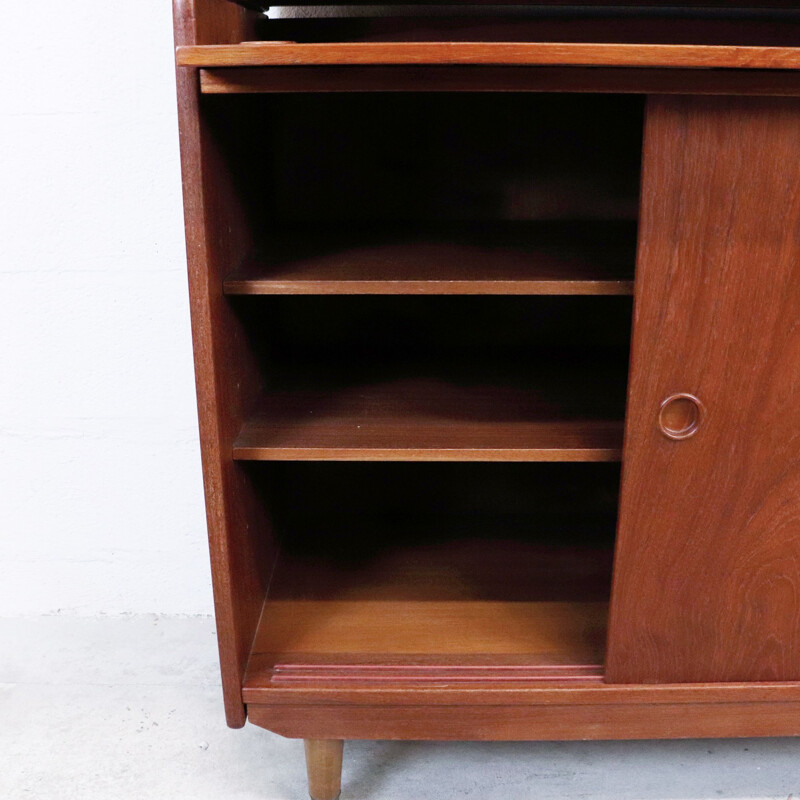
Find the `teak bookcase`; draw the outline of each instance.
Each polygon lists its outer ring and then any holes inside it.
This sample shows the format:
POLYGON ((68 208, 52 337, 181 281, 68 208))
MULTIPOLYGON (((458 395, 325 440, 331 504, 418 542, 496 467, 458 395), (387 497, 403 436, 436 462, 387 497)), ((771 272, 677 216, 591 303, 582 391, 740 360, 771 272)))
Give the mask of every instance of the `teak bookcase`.
POLYGON ((800 735, 800 78, 800 24, 794 14, 647 9, 535 10, 509 18, 273 20, 224 0, 175 0, 178 82, 191 302, 204 472, 225 706, 231 727, 250 722, 305 742, 314 800, 332 800, 339 792, 343 740, 369 738, 458 739, 603 739, 800 735))

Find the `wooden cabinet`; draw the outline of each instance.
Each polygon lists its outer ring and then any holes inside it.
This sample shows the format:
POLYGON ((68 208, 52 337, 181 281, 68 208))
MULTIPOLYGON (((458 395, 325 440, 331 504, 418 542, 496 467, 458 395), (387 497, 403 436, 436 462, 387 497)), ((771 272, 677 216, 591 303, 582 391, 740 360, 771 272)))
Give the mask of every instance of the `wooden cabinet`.
POLYGON ((578 15, 570 10, 508 21, 386 21, 271 20, 225 0, 175 0, 180 117, 189 271, 202 450, 225 707, 231 727, 250 722, 305 741, 312 796, 332 800, 339 792, 343 740, 362 738, 467 739, 606 739, 800 735, 800 381, 800 189, 800 21, 784 10, 724 19, 716 12, 578 15))

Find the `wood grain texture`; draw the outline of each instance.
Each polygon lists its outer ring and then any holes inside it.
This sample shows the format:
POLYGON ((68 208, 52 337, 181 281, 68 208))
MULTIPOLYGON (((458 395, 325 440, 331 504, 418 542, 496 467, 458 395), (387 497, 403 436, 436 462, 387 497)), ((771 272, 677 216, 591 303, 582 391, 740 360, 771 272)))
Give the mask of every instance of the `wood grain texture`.
MULTIPOLYGON (((465 705, 431 706, 420 703, 421 695, 415 694, 416 704, 403 706, 322 704, 316 705, 250 704, 247 709, 252 723, 288 737, 303 738, 314 732, 326 731, 329 735, 349 739, 478 740, 486 741, 511 740, 660 739, 795 736, 800 734, 800 702, 747 702, 744 698, 727 702, 704 703, 699 697, 696 702, 673 704, 668 703, 650 704, 634 701, 622 704, 604 703, 594 705, 552 702, 534 705, 503 705, 501 700, 492 705, 465 705)), ((574 698, 582 691, 573 686, 561 692, 564 697, 574 698)))
POLYGON ((531 390, 497 387, 457 387, 436 380, 410 379, 329 391, 274 392, 267 397, 264 411, 245 422, 233 447, 234 458, 241 460, 337 460, 460 461, 618 461, 621 454, 622 421, 603 415, 603 398, 597 398, 597 412, 592 413, 593 398, 572 399, 561 390, 531 390))
POLYGON ((800 122, 800 103, 794 99, 654 99, 650 101, 645 137, 641 232, 619 533, 608 652, 607 681, 627 682, 800 680, 800 389, 800 122), (660 405, 667 396, 685 391, 697 396, 707 409, 695 435, 680 442, 667 439, 657 427, 660 405))
MULTIPOLYGON (((180 69, 177 76, 181 151, 191 314, 204 483, 218 638, 226 714, 230 727, 241 727, 245 721, 245 709, 241 701, 240 687, 270 568, 269 527, 249 479, 230 456, 231 444, 243 418, 260 390, 260 378, 241 325, 231 311, 222 292, 222 275, 233 259, 235 263, 252 247, 241 207, 223 159, 199 107, 198 77, 195 71, 180 69)), ((221 0, 178 0, 174 4, 176 42, 181 43, 235 40, 245 32, 243 12, 221 0)))
POLYGON ((247 42, 239 44, 179 47, 177 51, 178 63, 183 66, 206 67, 235 67, 281 65, 293 66, 298 65, 460 64, 554 66, 655 67, 734 69, 797 69, 800 65, 800 48, 690 45, 555 43, 529 42, 444 42, 375 42, 297 43, 247 42))
POLYGON ((496 91, 643 94, 739 95, 800 96, 800 76, 794 70, 708 70, 641 68, 470 66, 332 66, 323 68, 306 66, 234 67, 200 69, 201 91, 206 94, 240 94, 318 92, 492 92, 496 91))
POLYGON ((291 660, 288 654, 304 653, 341 654, 372 654, 377 663, 392 662, 399 655, 453 655, 457 654, 526 655, 532 664, 595 665, 601 662, 607 610, 606 603, 526 602, 483 601, 475 598, 455 601, 423 600, 267 600, 253 647, 253 653, 281 654, 274 664, 291 660))
POLYGON ((440 225, 421 229, 416 225, 327 226, 320 224, 298 226, 296 231, 269 245, 268 255, 246 261, 236 273, 224 280, 227 294, 539 294, 632 295, 635 252, 635 225, 543 223, 440 225))

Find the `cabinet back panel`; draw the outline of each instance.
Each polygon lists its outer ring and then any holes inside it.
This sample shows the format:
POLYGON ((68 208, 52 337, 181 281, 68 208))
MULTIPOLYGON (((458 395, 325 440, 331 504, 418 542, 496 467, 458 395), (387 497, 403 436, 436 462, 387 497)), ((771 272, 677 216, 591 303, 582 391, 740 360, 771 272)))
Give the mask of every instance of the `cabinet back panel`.
POLYGON ((610 589, 611 560, 616 520, 619 466, 610 464, 357 464, 295 464, 254 465, 250 471, 264 492, 272 512, 273 528, 281 546, 280 567, 270 589, 270 599, 452 600, 509 601, 607 601, 610 589))
POLYGON ((598 95, 462 94, 375 94, 356 95, 314 94, 204 98, 204 109, 218 134, 250 211, 255 240, 268 243, 270 235, 281 235, 281 221, 384 221, 588 219, 599 220, 634 220, 637 212, 643 105, 642 97, 598 95))
POLYGON ((267 388, 332 388, 367 382, 422 378, 442 379, 456 386, 507 384, 522 388, 569 383, 571 375, 588 385, 582 395, 591 394, 591 381, 598 381, 597 404, 622 415, 626 383, 630 328, 631 299, 624 297, 362 297, 303 297, 241 298, 237 305, 261 360, 267 388))

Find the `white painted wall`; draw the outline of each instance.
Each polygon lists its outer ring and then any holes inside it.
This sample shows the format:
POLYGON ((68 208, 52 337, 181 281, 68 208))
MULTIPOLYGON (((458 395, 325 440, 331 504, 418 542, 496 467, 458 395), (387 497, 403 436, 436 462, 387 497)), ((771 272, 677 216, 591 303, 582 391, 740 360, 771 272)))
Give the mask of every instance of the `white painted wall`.
POLYGON ((170 0, 140 0, 125 4, 106 0, 4 2, 0 92, 0 615, 127 613, 132 612, 211 613, 211 599, 194 395, 183 236, 170 0))
MULTIPOLYGON (((211 598, 194 395, 183 236, 170 0, 138 0, 129 4, 107 0, 6 0, 2 7, 4 39, 0 52, 0 441, 0 616, 50 614, 211 613, 211 598)), ((284 10, 283 15, 377 13, 375 8, 284 10)))

